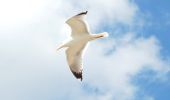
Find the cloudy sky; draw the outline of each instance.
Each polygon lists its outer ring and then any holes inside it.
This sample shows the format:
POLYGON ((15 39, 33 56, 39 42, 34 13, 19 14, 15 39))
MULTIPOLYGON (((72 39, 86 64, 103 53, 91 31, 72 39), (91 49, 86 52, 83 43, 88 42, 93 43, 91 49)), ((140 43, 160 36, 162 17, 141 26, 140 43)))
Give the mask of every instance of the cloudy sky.
POLYGON ((170 100, 170 50, 170 11, 170 0, 97 0, 86 0, 82 1, 74 0, 0 0, 0 100, 170 100), (83 82, 76 80, 70 71, 66 62, 65 53, 64 49, 58 52, 55 51, 57 45, 62 41, 69 37, 70 28, 64 23, 68 18, 82 11, 85 11, 88 10, 87 20, 89 23, 92 33, 97 33, 106 31, 109 33, 110 37, 91 42, 87 50, 84 60, 84 78, 83 82))

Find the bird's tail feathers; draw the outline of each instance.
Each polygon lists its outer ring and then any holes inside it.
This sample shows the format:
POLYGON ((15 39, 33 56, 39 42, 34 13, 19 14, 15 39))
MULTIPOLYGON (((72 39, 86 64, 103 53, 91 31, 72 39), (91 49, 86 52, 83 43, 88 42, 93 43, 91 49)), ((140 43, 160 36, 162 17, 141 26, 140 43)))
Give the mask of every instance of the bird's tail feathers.
POLYGON ((108 37, 110 35, 106 32, 103 32, 98 34, 100 38, 101 37, 108 37))
POLYGON ((103 33, 95 34, 94 37, 95 39, 100 38, 108 37, 110 35, 106 32, 101 32, 103 33))

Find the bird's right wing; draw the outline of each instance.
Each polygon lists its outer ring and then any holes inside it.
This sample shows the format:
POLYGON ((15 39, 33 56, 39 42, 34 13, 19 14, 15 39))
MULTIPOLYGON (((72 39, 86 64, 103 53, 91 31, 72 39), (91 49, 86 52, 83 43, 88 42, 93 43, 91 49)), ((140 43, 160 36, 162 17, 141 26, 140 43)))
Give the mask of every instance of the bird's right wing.
POLYGON ((82 63, 83 53, 86 46, 86 44, 82 44, 80 48, 70 47, 66 50, 67 60, 69 66, 71 71, 73 74, 77 79, 81 79, 82 80, 83 79, 82 75, 83 65, 82 63))
POLYGON ((85 19, 86 18, 84 18, 87 13, 87 10, 86 12, 82 12, 68 19, 66 22, 71 28, 72 30, 72 34, 70 35, 74 38, 78 36, 80 36, 84 34, 89 34, 89 28, 88 24, 85 19))

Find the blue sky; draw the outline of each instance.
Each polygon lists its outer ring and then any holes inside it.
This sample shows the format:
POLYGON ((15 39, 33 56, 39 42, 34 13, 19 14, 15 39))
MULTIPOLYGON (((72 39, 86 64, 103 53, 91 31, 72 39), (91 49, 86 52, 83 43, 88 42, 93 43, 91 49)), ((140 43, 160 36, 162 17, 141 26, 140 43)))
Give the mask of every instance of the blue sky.
POLYGON ((147 21, 151 22, 152 24, 151 26, 147 26, 142 30, 146 36, 150 35, 154 35, 158 38, 159 38, 160 41, 164 49, 165 56, 170 54, 169 49, 170 45, 168 41, 169 41, 169 12, 170 6, 169 8, 170 1, 166 0, 163 1, 159 0, 154 0, 154 2, 153 4, 153 0, 137 0, 134 2, 136 2, 142 13, 146 14, 149 13, 149 18, 148 16, 147 21))
MULTIPOLYGON (((153 24, 149 26, 145 25, 143 29, 142 27, 142 31, 144 34, 144 36, 148 36, 153 35, 158 38, 160 43, 162 47, 162 53, 161 51, 162 56, 166 58, 167 56, 169 59, 170 51, 170 47, 169 40, 170 34, 169 26, 170 28, 169 19, 170 18, 169 14, 170 6, 169 8, 170 1, 166 0, 165 1, 157 0, 136 0, 135 2, 138 6, 143 14, 148 14, 149 12, 149 16, 146 20, 153 24)), ((170 94, 167 92, 170 91, 170 85, 168 81, 170 79, 168 78, 166 81, 160 82, 159 81, 155 82, 150 81, 150 79, 141 78, 139 74, 137 77, 136 83, 143 89, 140 91, 145 92, 146 92, 154 96, 155 98, 155 100, 167 100, 170 98, 170 94)), ((149 71, 149 75, 145 73, 142 73, 149 76, 154 73, 150 72, 149 71)), ((152 81, 152 76, 151 79, 152 81)), ((169 76, 169 74, 167 75, 169 76)))
POLYGON ((170 12, 170 1, 166 0, 111 0, 87 0, 81 1, 69 0, 71 1, 63 0, 6 0, 4 1, 0 1, 0 68, 0 99, 3 100, 169 100, 170 96, 170 72, 170 46, 169 42, 170 12), (86 18, 89 23, 92 33, 108 32, 110 36, 107 38, 91 42, 86 52, 84 59, 84 79, 82 83, 76 80, 70 71, 66 62, 64 49, 58 52, 54 51, 59 43, 69 37, 70 28, 64 23, 68 18, 80 12, 85 10, 89 11, 86 18))

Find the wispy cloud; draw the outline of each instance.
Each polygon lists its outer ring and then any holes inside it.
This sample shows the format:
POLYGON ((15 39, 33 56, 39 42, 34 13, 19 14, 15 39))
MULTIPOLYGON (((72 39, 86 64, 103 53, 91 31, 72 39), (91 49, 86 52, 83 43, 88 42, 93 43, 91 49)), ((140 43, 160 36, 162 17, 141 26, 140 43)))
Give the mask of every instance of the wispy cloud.
MULTIPOLYGON (((118 36, 114 34, 114 30, 109 30, 111 37, 102 41, 92 42, 87 50, 84 61, 84 79, 82 84, 75 80, 66 63, 64 51, 55 52, 56 44, 68 37, 69 27, 64 23, 67 18, 80 11, 85 10, 89 11, 87 19, 92 27, 92 32, 104 31, 103 24, 117 26, 121 23, 128 25, 134 24, 134 19, 136 20, 138 16, 136 15, 140 12, 136 4, 130 0, 106 0, 100 1, 96 0, 76 1, 55 0, 43 1, 37 0, 37 4, 30 0, 30 4, 34 4, 29 12, 33 16, 28 20, 22 12, 15 16, 20 16, 24 21, 16 20, 16 25, 12 21, 9 26, 3 26, 2 23, 0 25, 6 28, 6 30, 0 30, 0 43, 1 47, 0 52, 1 56, 0 71, 1 74, 0 79, 1 80, 0 87, 0 99, 7 100, 64 100, 62 99, 71 100, 77 99, 86 100, 128 100, 137 99, 136 95, 141 88, 133 84, 132 79, 136 75, 144 70, 151 70, 156 73, 154 78, 162 79, 162 74, 166 75, 165 73, 169 71, 170 65, 166 58, 162 57, 161 52, 161 45, 156 37, 152 36, 147 38, 137 36, 135 32, 130 32, 124 33, 118 36), (35 9, 37 14, 33 14, 35 9), (13 25, 18 27, 11 28, 13 25)), ((13 4, 17 6, 17 4, 24 5, 28 0, 16 3, 13 4)), ((153 97, 146 94, 146 98, 153 100, 153 97)), ((6 13, 14 14, 7 10, 6 10, 6 13)), ((5 17, 0 17, 1 22, 5 17)), ((26 6, 26 9, 31 7, 26 6)), ((7 17, 6 20, 11 19, 7 17)))

